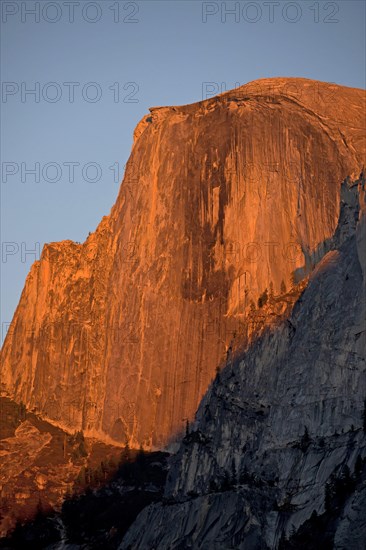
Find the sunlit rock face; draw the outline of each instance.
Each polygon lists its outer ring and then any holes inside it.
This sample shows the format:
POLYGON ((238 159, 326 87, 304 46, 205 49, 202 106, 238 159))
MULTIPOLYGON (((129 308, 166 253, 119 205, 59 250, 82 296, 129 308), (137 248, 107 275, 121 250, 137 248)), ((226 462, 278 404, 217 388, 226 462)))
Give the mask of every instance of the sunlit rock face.
MULTIPOLYGON (((87 434, 132 445, 159 446, 169 443, 192 417, 229 345, 242 334, 251 335, 245 320, 265 288, 277 295, 307 274, 328 249, 337 224, 340 202, 340 184, 346 176, 358 177, 365 158, 363 135, 365 96, 362 91, 303 79, 271 79, 257 81, 209 100, 186 106, 154 108, 136 127, 132 151, 115 206, 83 244, 66 241, 45 245, 40 261, 33 264, 2 351, 1 377, 4 392, 68 430, 83 429, 87 434)), ((274 316, 263 314, 261 324, 272 323, 274 316)))

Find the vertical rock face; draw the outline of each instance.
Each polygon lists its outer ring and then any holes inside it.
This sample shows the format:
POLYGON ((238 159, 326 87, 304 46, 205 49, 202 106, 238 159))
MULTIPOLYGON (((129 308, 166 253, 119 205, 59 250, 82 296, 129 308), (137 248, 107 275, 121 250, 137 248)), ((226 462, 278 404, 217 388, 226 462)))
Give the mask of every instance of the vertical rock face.
POLYGON ((365 97, 363 91, 301 79, 271 79, 254 82, 215 98, 188 106, 153 108, 136 127, 133 148, 117 201, 110 213, 82 246, 70 241, 45 245, 40 261, 33 264, 2 351, 1 377, 4 392, 67 429, 79 429, 101 438, 138 445, 162 446, 183 429, 186 419, 192 417, 231 341, 246 331, 246 316, 266 288, 277 294, 308 273, 329 248, 339 217, 339 184, 348 175, 358 175, 366 157, 363 136, 365 97))
POLYGON ((195 423, 185 437, 172 463, 166 488, 166 502, 146 508, 126 535, 120 549, 137 548, 267 549, 326 548, 361 550, 365 549, 366 455, 366 407, 365 240, 365 178, 355 182, 347 181, 343 184, 339 223, 328 252, 315 268, 307 286, 287 320, 274 329, 268 329, 241 358, 226 366, 210 387, 199 407, 195 423), (285 538, 297 532, 289 543, 285 538))

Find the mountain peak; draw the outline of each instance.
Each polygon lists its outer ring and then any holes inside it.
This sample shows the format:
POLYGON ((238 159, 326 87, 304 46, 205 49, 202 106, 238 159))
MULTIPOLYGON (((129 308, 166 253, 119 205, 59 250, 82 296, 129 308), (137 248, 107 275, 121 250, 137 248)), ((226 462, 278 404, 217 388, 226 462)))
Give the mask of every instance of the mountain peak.
POLYGON ((348 176, 358 174, 365 163, 363 91, 304 79, 275 78, 255 81, 211 99, 177 107, 152 107, 135 129, 135 141, 116 203, 94 233, 81 245, 68 241, 46 245, 40 260, 31 270, 2 351, 2 376, 4 392, 68 431, 83 429, 87 435, 132 446, 159 447, 168 444, 183 432, 186 420, 191 418, 234 339, 258 333, 247 323, 254 308, 259 325, 263 327, 274 319, 263 303, 269 292, 278 297, 293 288, 301 277, 307 276, 323 246, 334 234, 339 219, 341 182, 348 176))

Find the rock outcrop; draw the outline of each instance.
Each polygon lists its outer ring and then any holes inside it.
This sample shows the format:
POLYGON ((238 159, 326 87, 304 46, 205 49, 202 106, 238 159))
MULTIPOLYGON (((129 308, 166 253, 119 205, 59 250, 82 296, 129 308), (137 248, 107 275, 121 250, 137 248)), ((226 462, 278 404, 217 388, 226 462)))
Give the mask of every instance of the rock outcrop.
POLYGON ((354 183, 348 178, 342 186, 339 222, 328 252, 310 275, 309 282, 288 319, 275 329, 267 329, 242 357, 230 363, 219 373, 200 404, 195 422, 189 430, 172 462, 165 493, 165 502, 145 509, 124 538, 121 549, 156 548, 160 550, 184 548, 205 549, 295 549, 324 548, 364 550, 366 518, 366 369, 365 277, 366 221, 365 176, 354 183))
MULTIPOLYGON (((365 147, 363 140, 365 99, 363 91, 307 80, 282 78, 256 81, 209 100, 178 107, 152 108, 135 129, 133 148, 115 206, 83 244, 67 241, 45 245, 40 260, 33 264, 2 350, 1 379, 4 393, 67 430, 83 429, 85 433, 102 439, 150 447, 165 445, 184 429, 186 419, 191 419, 234 337, 246 329, 246 317, 266 288, 276 295, 310 273, 314 265, 328 251, 337 223, 340 201, 339 184, 346 176, 357 177, 364 163, 365 147)), ((256 380, 262 373, 261 368, 249 376, 256 380)), ((338 263, 335 252, 327 261, 338 263)), ((274 321, 270 315, 263 323, 274 321)), ((268 413, 264 402, 264 419, 268 413)))
MULTIPOLYGON (((32 531, 31 522, 43 515, 56 514, 53 523, 57 525, 63 503, 85 491, 86 484, 93 489, 102 483, 106 483, 115 473, 121 454, 120 446, 112 446, 96 440, 83 438, 81 433, 69 434, 31 413, 25 411, 24 406, 19 406, 8 398, 0 397, 0 548, 9 547, 2 538, 11 532, 17 525, 24 524, 32 531)), ((47 536, 33 544, 23 544, 18 540, 16 547, 41 547, 47 536)))

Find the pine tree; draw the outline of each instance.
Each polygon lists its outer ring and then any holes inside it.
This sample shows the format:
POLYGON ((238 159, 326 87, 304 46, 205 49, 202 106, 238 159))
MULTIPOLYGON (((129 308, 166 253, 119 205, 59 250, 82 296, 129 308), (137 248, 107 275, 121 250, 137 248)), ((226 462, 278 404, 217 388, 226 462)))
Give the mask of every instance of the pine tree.
POLYGON ((79 455, 79 456, 83 457, 87 457, 88 455, 88 453, 86 447, 85 440, 83 439, 84 440, 80 441, 78 449, 79 455))
POLYGON ((263 293, 259 296, 258 301, 258 308, 261 308, 267 303, 268 299, 268 292, 267 288, 266 288, 263 293))
POLYGON ((140 446, 139 452, 138 452, 134 466, 135 478, 135 483, 136 487, 143 487, 145 479, 146 461, 145 451, 144 450, 142 446, 140 446))
POLYGON ((220 381, 220 368, 218 365, 216 368, 216 380, 219 381, 220 381))
POLYGON ((310 444, 311 440, 311 438, 310 438, 307 426, 305 426, 303 435, 301 438, 301 443, 300 445, 302 450, 305 451, 307 451, 306 450, 310 444))
POLYGON ((189 425, 189 421, 187 418, 186 423, 186 438, 190 437, 189 436, 190 431, 189 430, 190 426, 189 425))

